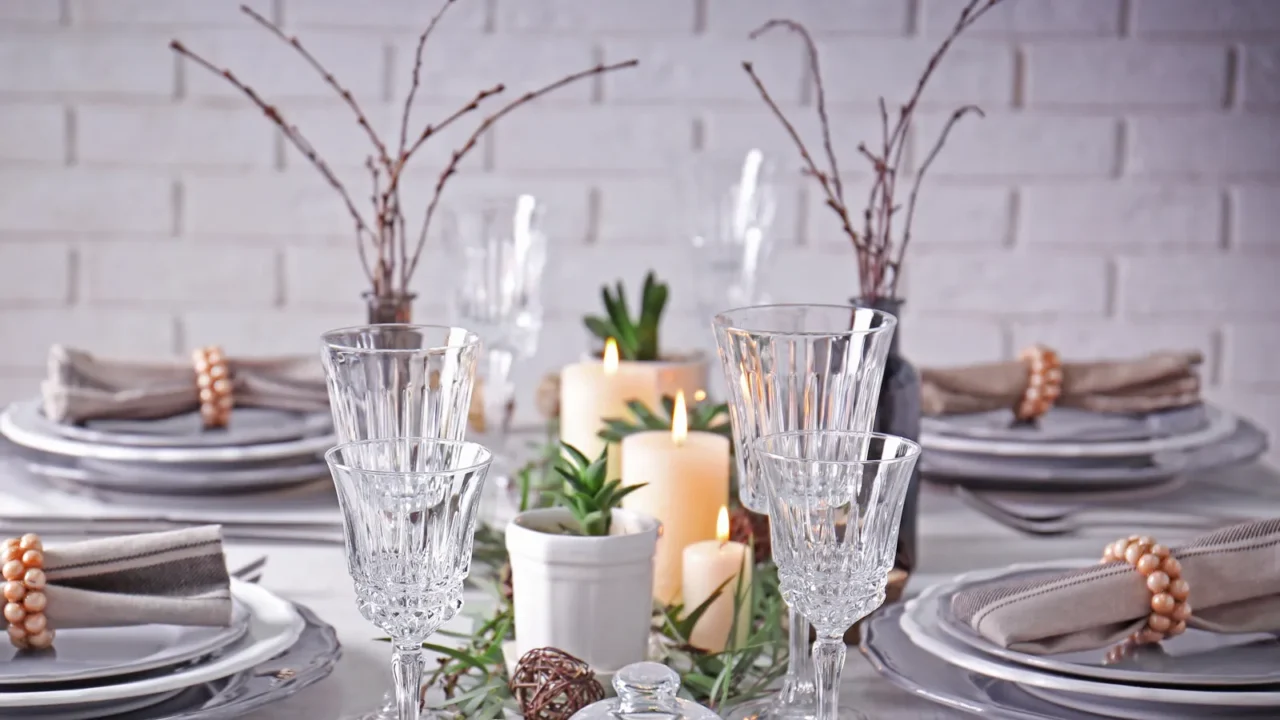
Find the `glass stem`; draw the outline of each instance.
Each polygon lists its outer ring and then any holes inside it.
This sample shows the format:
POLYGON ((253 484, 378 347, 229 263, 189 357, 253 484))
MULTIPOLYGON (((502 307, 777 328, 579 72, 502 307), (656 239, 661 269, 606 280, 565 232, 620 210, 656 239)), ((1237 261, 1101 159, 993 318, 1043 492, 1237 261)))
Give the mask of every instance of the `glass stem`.
POLYGON ((423 669, 421 658, 421 645, 396 643, 392 660, 392 672, 395 685, 397 716, 397 720, 418 720, 420 712, 420 697, 423 669))
POLYGON ((779 698, 783 705, 794 705, 803 703, 807 699, 812 702, 813 684, 813 666, 810 651, 810 623, 796 610, 789 608, 789 650, 788 669, 779 698))
POLYGON ((839 687, 846 656, 846 648, 842 638, 834 635, 834 637, 820 637, 813 645, 813 657, 817 686, 817 720, 837 720, 839 709, 839 687))

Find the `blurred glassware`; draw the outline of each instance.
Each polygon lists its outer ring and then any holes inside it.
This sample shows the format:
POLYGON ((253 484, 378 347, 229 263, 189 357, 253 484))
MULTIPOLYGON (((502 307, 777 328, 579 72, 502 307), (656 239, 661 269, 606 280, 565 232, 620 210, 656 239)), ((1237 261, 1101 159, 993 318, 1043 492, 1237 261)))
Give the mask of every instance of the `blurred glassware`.
POLYGON ((776 215, 779 190, 776 180, 777 166, 759 149, 751 148, 743 154, 726 157, 702 159, 691 169, 686 197, 691 204, 693 254, 699 309, 708 316, 726 309, 767 303, 763 288, 764 269, 773 245, 772 226, 776 215))

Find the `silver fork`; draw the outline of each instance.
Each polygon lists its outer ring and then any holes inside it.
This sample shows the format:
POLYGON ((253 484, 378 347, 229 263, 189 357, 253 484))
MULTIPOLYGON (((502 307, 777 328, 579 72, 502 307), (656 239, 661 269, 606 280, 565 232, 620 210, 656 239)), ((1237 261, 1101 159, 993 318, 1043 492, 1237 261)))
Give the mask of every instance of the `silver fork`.
POLYGON ((261 579, 268 557, 264 555, 259 557, 235 570, 230 573, 231 577, 249 583, 258 583, 261 579))

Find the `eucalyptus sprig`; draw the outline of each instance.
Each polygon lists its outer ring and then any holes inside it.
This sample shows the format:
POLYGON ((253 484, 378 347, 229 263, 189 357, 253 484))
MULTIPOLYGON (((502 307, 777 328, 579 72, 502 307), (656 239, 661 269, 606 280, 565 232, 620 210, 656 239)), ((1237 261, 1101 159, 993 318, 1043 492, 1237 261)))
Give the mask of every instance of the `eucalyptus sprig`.
POLYGON ((617 281, 615 294, 607 285, 602 288, 601 293, 606 316, 584 316, 584 323, 589 331, 605 343, 611 337, 617 344, 621 360, 651 361, 660 359, 659 328, 661 319, 669 294, 669 286, 657 280, 655 273, 651 271, 646 276, 642 292, 639 317, 633 320, 628 307, 623 282, 617 281))
MULTIPOLYGON (((631 418, 605 418, 605 428, 598 433, 599 437, 610 443, 620 442, 624 437, 638 432, 656 430, 672 430, 675 401, 672 396, 663 396, 661 412, 655 411, 639 400, 631 400, 626 404, 631 418)), ((732 439, 732 430, 729 420, 728 404, 704 400, 690 405, 688 409, 688 429, 716 433, 732 439)))
POLYGON ((577 522, 579 534, 587 536, 606 536, 611 530, 612 510, 618 507, 626 496, 644 486, 644 483, 623 487, 621 479, 607 480, 607 447, 595 460, 591 460, 575 447, 567 443, 561 443, 561 461, 555 466, 555 470, 565 482, 565 486, 555 491, 555 496, 559 504, 569 509, 577 522))

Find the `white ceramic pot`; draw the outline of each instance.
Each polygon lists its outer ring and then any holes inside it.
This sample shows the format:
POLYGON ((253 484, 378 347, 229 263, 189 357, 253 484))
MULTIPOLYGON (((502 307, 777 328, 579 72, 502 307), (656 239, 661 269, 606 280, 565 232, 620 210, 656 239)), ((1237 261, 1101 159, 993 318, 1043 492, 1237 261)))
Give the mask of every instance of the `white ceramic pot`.
POLYGON ((506 542, 511 564, 517 658, 538 647, 556 647, 585 661, 596 671, 610 672, 646 659, 652 610, 653 562, 660 525, 654 518, 626 510, 613 510, 610 536, 588 537, 560 534, 558 528, 575 525, 572 514, 565 508, 530 510, 516 516, 506 528, 506 542))

